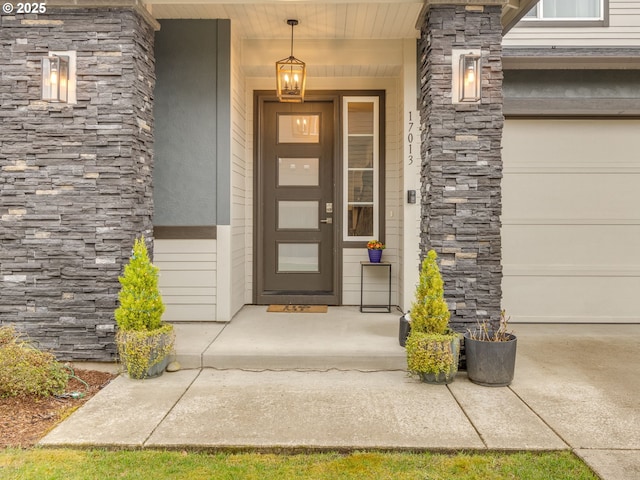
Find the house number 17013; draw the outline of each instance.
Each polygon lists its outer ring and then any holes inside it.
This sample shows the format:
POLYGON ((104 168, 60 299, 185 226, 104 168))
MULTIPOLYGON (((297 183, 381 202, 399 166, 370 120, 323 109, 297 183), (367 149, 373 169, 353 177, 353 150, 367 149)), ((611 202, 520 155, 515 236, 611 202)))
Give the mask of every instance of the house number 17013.
POLYGON ((407 112, 408 114, 406 129, 407 155, 408 165, 413 165, 415 156, 418 154, 417 147, 413 144, 419 137, 419 130, 418 126, 419 120, 419 115, 418 111, 411 111, 411 110, 407 112))

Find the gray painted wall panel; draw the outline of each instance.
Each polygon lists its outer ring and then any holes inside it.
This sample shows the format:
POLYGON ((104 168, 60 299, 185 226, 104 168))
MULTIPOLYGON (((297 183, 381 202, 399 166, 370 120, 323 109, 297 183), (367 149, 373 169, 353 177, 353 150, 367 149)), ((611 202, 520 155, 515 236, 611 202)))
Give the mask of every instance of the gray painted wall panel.
POLYGON ((504 70, 504 113, 508 116, 546 116, 559 115, 574 116, 636 116, 640 114, 640 70, 504 70))
POLYGON ((217 225, 230 225, 231 221, 231 100, 231 87, 230 83, 231 73, 231 48, 230 44, 231 34, 230 20, 218 20, 218 57, 217 98, 218 102, 217 119, 217 151, 218 165, 217 194, 217 225))
POLYGON ((219 81, 229 76, 230 31, 228 21, 208 20, 165 20, 156 34, 157 81, 155 93, 156 139, 155 149, 154 196, 155 207, 154 226, 207 226, 228 223, 229 211, 228 177, 229 163, 229 135, 223 135, 229 124, 229 81, 219 81), (218 188, 219 183, 223 185, 226 190, 218 188))
POLYGON ((504 70, 504 97, 509 98, 633 98, 640 98, 640 70, 504 70))

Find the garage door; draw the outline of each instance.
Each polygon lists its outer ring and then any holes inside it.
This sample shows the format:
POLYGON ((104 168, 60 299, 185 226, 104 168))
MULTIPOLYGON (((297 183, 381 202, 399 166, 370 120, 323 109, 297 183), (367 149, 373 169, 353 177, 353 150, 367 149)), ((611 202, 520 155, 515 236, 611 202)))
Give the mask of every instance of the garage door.
POLYGON ((514 322, 640 323, 640 120, 540 120, 508 119, 505 124, 503 140, 504 177, 503 184, 503 306, 514 322))

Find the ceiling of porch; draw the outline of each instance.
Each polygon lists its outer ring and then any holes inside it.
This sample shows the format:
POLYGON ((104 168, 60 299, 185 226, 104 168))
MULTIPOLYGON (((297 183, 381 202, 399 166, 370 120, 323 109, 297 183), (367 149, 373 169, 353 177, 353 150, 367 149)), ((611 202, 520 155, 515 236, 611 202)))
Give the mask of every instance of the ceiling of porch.
MULTIPOLYGON (((144 0, 151 14, 161 22, 165 19, 231 19, 233 34, 243 42, 243 67, 245 75, 252 77, 265 77, 273 75, 274 61, 289 55, 291 28, 285 21, 291 18, 300 21, 294 30, 294 55, 306 61, 310 77, 394 77, 401 71, 403 61, 402 42, 408 40, 413 41, 419 37, 419 30, 415 28, 426 0, 170 0, 144 0)), ((525 13, 537 0, 503 0, 503 25, 507 24, 525 13)))
POLYGON ((341 0, 308 1, 246 0, 228 1, 204 0, 180 1, 174 0, 148 0, 152 15, 159 20, 173 18, 231 19, 240 37, 244 39, 276 39, 289 38, 292 28, 285 23, 288 18, 299 19, 299 25, 295 27, 295 39, 395 39, 418 38, 419 32, 415 27, 424 0, 383 0, 357 3, 341 0))
MULTIPOLYGON (((237 25, 238 33, 242 39, 277 39, 289 36, 290 28, 285 21, 290 18, 298 19, 300 23, 295 32, 295 38, 304 39, 398 39, 417 38, 419 34, 415 27, 422 8, 426 0, 237 0, 143 0, 156 19, 180 18, 201 19, 230 19, 237 25)), ((539 0, 488 0, 488 3, 503 5, 503 24, 507 30, 539 0)), ((469 4, 483 4, 474 0, 468 0, 469 4)), ((431 0, 435 3, 447 3, 440 0, 431 0)))

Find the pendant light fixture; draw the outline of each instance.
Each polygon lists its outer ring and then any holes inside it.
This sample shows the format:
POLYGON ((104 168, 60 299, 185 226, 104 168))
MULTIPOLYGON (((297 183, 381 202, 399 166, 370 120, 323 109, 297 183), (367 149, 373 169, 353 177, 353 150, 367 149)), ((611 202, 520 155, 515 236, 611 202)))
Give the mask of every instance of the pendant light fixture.
POLYGON ((277 94, 280 102, 302 103, 304 98, 306 79, 306 64, 293 56, 293 32, 294 26, 298 25, 298 20, 292 19, 288 19, 286 24, 291 25, 291 51, 290 56, 281 60, 276 62, 277 94))

